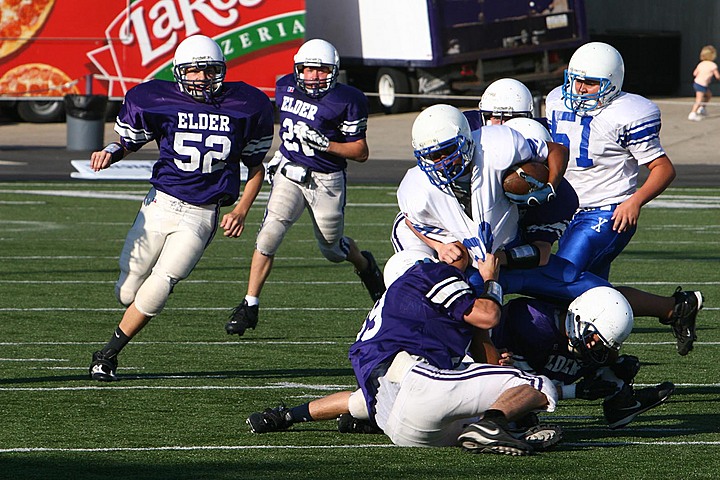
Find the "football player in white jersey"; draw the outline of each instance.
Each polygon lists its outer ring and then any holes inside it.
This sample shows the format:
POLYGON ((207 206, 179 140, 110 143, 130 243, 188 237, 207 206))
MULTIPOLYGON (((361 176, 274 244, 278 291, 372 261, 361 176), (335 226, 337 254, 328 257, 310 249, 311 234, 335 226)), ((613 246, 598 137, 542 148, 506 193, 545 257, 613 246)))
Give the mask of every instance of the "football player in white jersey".
MULTIPOLYGON (((474 266, 489 252, 498 255, 504 266, 499 279, 506 293, 550 296, 570 301, 593 286, 610 286, 607 281, 589 273, 576 271, 570 263, 551 255, 546 264, 541 266, 539 250, 527 244, 518 227, 518 205, 510 201, 502 186, 503 175, 510 166, 529 161, 547 161, 550 169, 550 183, 524 196, 525 203, 542 204, 553 198, 556 185, 562 180, 567 151, 562 145, 537 139, 536 150, 516 131, 503 125, 486 126, 470 133, 468 121, 459 110, 448 105, 435 105, 419 114, 411 130, 418 165, 407 172, 397 191, 398 203, 403 216, 395 225, 393 243, 397 250, 424 248, 430 253, 435 252, 441 261, 454 262, 461 253, 453 242, 459 241, 469 250, 474 266), (411 228, 403 231, 401 221, 411 228)), ((472 275, 473 284, 481 293, 483 280, 472 275)))
MULTIPOLYGON (((571 152, 565 176, 578 194, 580 207, 559 242, 557 255, 571 262, 581 271, 589 271, 608 280, 611 263, 627 245, 635 232, 641 208, 665 190, 675 177, 675 168, 660 144, 661 114, 653 102, 639 95, 623 92, 624 62, 619 52, 613 46, 600 42, 592 42, 579 47, 571 58, 562 84, 549 93, 546 100, 546 116, 554 141, 564 144, 571 152), (638 188, 637 180, 640 164, 650 169, 646 181, 638 188)), ((695 318, 704 301, 699 291, 683 291, 679 288, 662 303, 651 298, 642 312, 634 313, 658 316, 663 323, 671 325, 677 340, 678 353, 685 355, 692 349, 695 338, 695 318), (668 308, 673 313, 667 318, 668 308)))

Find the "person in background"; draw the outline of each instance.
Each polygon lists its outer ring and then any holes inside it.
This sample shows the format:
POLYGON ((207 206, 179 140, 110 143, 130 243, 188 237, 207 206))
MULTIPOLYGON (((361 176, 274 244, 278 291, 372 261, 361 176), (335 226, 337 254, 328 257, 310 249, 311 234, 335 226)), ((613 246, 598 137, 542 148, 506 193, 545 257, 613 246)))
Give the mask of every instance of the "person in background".
POLYGON ((720 73, 718 70, 718 66, 715 62, 717 55, 715 47, 711 45, 706 45, 701 49, 700 56, 700 61, 695 68, 693 72, 693 88, 695 92, 695 101, 691 111, 688 116, 688 120, 695 121, 701 121, 706 115, 706 106, 712 97, 712 93, 710 89, 710 85, 713 79, 720 80, 720 73))

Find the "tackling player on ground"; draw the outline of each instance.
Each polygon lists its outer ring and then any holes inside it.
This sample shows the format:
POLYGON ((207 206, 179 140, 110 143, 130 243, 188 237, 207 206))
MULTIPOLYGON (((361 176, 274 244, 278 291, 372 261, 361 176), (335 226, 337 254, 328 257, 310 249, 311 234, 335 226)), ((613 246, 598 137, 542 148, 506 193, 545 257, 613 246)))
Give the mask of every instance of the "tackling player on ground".
POLYGON ((120 276, 115 287, 116 297, 127 309, 108 343, 93 355, 89 373, 93 380, 110 381, 115 379, 118 354, 147 323, 161 312, 176 284, 190 274, 212 239, 217 228, 220 207, 232 205, 238 198, 240 191, 240 161, 248 168, 248 178, 231 222, 223 222, 238 235, 243 231, 245 217, 262 186, 264 170, 262 162, 272 142, 273 130, 273 109, 269 98, 259 90, 242 82, 225 82, 226 63, 219 45, 209 37, 196 35, 186 38, 177 48, 173 59, 175 82, 151 80, 129 90, 116 121, 115 130, 120 136, 120 142, 114 142, 91 155, 91 166, 96 171, 106 168, 150 142, 155 141, 159 148, 159 157, 153 168, 150 189, 128 234, 120 258, 120 276))

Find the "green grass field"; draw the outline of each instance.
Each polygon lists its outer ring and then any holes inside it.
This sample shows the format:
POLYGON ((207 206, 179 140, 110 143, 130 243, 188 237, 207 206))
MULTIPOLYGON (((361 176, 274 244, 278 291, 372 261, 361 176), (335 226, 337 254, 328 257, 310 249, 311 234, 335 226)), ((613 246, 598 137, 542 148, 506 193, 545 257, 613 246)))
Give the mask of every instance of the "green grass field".
MULTIPOLYGON (((720 451, 720 192, 709 189, 672 189, 643 211, 639 232, 615 264, 611 278, 615 284, 632 286, 669 296, 678 285, 705 293, 705 309, 699 314, 697 347, 687 358, 678 356, 669 329, 652 318, 639 318, 623 352, 638 355, 644 364, 636 380, 639 386, 670 380, 678 386, 673 397, 665 404, 641 416, 627 428, 613 431, 604 426, 600 401, 565 400, 556 413, 542 416, 564 427, 564 441, 553 450, 524 458, 466 454, 456 448, 426 449, 394 447, 385 436, 338 434, 334 421, 304 424, 282 433, 252 435, 244 422, 248 414, 283 401, 291 405, 355 386, 346 352, 372 303, 349 264, 335 265, 324 260, 316 247, 307 215, 293 228, 283 244, 263 295, 258 328, 241 338, 226 336, 223 326, 231 309, 244 295, 251 253, 264 202, 256 203, 243 238, 230 240, 218 235, 191 276, 177 286, 164 312, 150 323, 120 355, 119 381, 108 385, 90 381, 86 375, 91 353, 107 341, 123 313, 112 292, 118 271, 117 258, 147 183, 62 183, 0 183, 0 478, 269 479, 391 479, 549 478, 566 479, 661 479, 718 478, 720 451)), ((350 190, 345 232, 384 263, 391 253, 388 230, 397 210, 393 186, 353 186, 350 190)))

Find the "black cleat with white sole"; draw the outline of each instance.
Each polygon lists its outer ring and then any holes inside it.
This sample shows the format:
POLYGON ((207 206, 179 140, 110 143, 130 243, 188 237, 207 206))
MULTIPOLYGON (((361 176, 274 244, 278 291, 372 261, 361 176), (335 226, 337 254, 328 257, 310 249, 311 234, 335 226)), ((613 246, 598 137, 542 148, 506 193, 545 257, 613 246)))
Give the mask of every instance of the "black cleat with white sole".
POLYGON ((603 403, 603 407, 604 415, 610 429, 622 428, 631 422, 637 416, 661 404, 667 400, 674 391, 675 385, 671 382, 664 382, 655 386, 634 390, 626 384, 618 394, 603 403))
POLYGON ((118 364, 117 355, 107 356, 101 351, 97 351, 93 353, 91 363, 89 367, 89 375, 92 380, 107 382, 117 380, 115 375, 118 364))
POLYGON ((523 440, 516 438, 506 431, 496 423, 491 420, 483 419, 475 423, 468 425, 463 431, 458 438, 458 442, 463 449, 471 453, 486 453, 501 454, 519 456, 533 454, 533 449, 531 445, 523 440))

